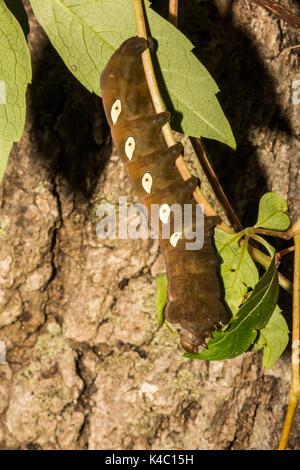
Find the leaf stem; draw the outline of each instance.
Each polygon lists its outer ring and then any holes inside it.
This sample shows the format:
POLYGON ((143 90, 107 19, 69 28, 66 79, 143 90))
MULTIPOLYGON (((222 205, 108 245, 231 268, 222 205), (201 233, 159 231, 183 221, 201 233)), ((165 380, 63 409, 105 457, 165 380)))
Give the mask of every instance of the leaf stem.
POLYGON ((228 218, 235 231, 239 231, 243 230, 243 227, 232 207, 223 189, 213 168, 204 145, 200 138, 190 137, 190 140, 201 165, 206 176, 217 198, 225 211, 228 218))
POLYGON ((272 258, 275 254, 275 250, 264 238, 259 236, 260 235, 253 234, 252 236, 252 240, 253 239, 264 246, 269 253, 272 258))
POLYGON ((287 234, 290 232, 282 232, 275 230, 271 230, 260 228, 258 228, 254 227, 254 229, 255 233, 260 234, 267 236, 279 237, 280 238, 287 239, 291 238, 291 236, 287 234))
POLYGON ((169 0, 169 21, 176 27, 177 27, 178 17, 178 0, 169 0))
POLYGON ((288 231, 287 234, 288 234, 288 238, 291 238, 295 236, 295 235, 299 235, 300 231, 300 220, 299 218, 288 231))
POLYGON ((288 408, 280 442, 278 449, 282 451, 286 449, 297 406, 300 399, 300 218, 292 228, 294 232, 294 243, 295 247, 294 262, 293 299, 293 315, 292 338, 292 354, 291 377, 291 384, 289 398, 288 408))
POLYGON ((276 253, 276 257, 278 262, 285 256, 293 251, 294 251, 294 246, 291 246, 287 248, 280 251, 276 253))
MULTIPOLYGON (((260 264, 266 269, 270 266, 271 260, 271 258, 256 248, 254 247, 249 243, 248 245, 248 249, 249 253, 254 260, 260 264)), ((293 284, 287 279, 279 272, 278 273, 279 285, 284 289, 290 294, 293 295, 293 284)))

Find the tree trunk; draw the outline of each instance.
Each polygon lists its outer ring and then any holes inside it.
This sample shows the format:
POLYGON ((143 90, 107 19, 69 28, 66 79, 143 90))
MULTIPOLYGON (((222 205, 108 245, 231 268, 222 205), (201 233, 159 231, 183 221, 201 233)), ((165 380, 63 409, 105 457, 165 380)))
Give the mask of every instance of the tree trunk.
MULTIPOLYGON (((157 326, 155 311, 155 276, 164 269, 162 257, 156 240, 99 240, 96 234, 98 205, 106 201, 117 206, 119 195, 127 195, 129 203, 137 202, 111 141, 100 100, 85 90, 68 71, 42 31, 26 1, 31 29, 29 40, 33 66, 33 81, 28 90, 28 112, 25 132, 20 143, 15 144, 2 186, 0 220, 5 233, 0 244, 0 337, 6 348, 6 363, 0 365, 0 446, 4 449, 275 449, 278 444, 287 406, 290 377, 290 349, 285 353, 270 371, 263 370, 261 353, 247 353, 233 360, 210 362, 185 359, 178 343, 178 337, 157 326)), ((266 191, 278 192, 287 198, 292 216, 300 215, 299 130, 300 104, 291 104, 292 82, 300 78, 297 50, 280 53, 284 48, 300 43, 300 33, 249 0, 205 2, 190 0, 180 3, 179 27, 196 45, 196 54, 214 77, 222 91, 218 97, 235 133, 238 145, 236 153, 217 143, 208 143, 210 155, 230 200, 245 225, 254 224, 259 198, 266 191)), ((290 449, 299 449, 300 422, 298 409, 289 443, 290 449)), ((187 139, 182 137, 185 145, 185 155, 194 171, 200 170, 187 139)), ((291 299, 284 295, 281 301, 287 321, 291 316, 291 299)), ((281 268, 291 277, 292 255, 281 268)), ((280 3, 297 13, 296 2, 284 0, 280 3)), ((208 184, 200 172, 203 192, 210 192, 208 184)))

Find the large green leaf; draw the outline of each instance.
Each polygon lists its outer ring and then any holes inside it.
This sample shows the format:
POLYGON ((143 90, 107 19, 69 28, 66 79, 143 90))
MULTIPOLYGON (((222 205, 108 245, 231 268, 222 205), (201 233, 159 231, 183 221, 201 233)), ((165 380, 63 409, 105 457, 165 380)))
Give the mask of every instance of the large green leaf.
POLYGON ((1 182, 6 169, 7 163, 10 153, 13 143, 12 141, 8 142, 6 142, 2 140, 0 140, 0 182, 1 182))
POLYGON ((275 363, 282 354, 286 347, 288 343, 289 339, 289 332, 287 324, 284 318, 281 314, 280 308, 277 305, 270 319, 264 328, 259 331, 259 336, 258 341, 254 344, 253 349, 254 351, 263 348, 263 365, 266 369, 270 369, 275 363))
POLYGON ((23 132, 25 123, 26 107, 25 97, 27 85, 31 80, 31 69, 30 56, 26 41, 21 27, 19 23, 11 12, 6 6, 3 0, 0 0, 0 32, 1 36, 0 47, 0 182, 2 179, 13 142, 20 140, 23 132))
MULTIPOLYGON (((99 76, 111 55, 127 37, 136 36, 136 29, 132 4, 132 0, 62 0, 30 0, 34 12, 49 38, 69 69, 87 89, 100 95, 99 76)), ((155 67, 160 88, 169 107, 169 101, 166 97, 166 89, 174 107, 182 117, 179 128, 178 119, 174 119, 173 124, 177 123, 176 128, 188 135, 216 139, 235 148, 235 141, 229 125, 215 95, 219 91, 215 82, 205 68, 191 52, 193 45, 180 31, 152 10, 148 2, 145 7, 152 37, 158 42, 157 58, 159 65, 155 67)))
POLYGON ((20 24, 22 28, 25 35, 26 37, 29 33, 29 29, 30 31, 28 19, 26 11, 22 2, 22 0, 4 0, 4 1, 6 5, 16 18, 20 24))
POLYGON ((290 224, 290 220, 288 215, 284 212, 288 209, 285 199, 280 195, 270 192, 264 194, 260 200, 259 207, 258 218, 255 226, 267 229, 282 231, 287 230, 290 224))
POLYGON ((254 263, 247 250, 242 248, 238 243, 240 236, 239 234, 230 234, 217 229, 215 231, 215 245, 222 260, 221 267, 221 274, 223 281, 225 293, 224 299, 232 314, 234 315, 238 312, 239 308, 250 289, 254 289, 259 279, 258 271, 254 263))
POLYGON ((222 360, 235 357, 247 351, 256 338, 258 330, 264 327, 272 314, 277 302, 279 288, 277 271, 275 265, 275 259, 273 258, 270 266, 265 274, 259 281, 250 297, 242 306, 237 316, 233 318, 226 330, 221 332, 217 331, 213 333, 213 337, 210 340, 206 349, 196 355, 191 355, 185 352, 185 357, 209 360, 222 360))

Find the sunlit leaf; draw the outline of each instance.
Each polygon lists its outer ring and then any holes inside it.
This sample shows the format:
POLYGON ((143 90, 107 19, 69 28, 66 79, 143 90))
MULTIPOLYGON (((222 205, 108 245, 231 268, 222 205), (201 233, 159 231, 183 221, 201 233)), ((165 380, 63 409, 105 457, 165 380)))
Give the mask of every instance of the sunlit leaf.
POLYGON ((277 305, 270 319, 264 328, 261 329, 259 333, 259 337, 257 341, 254 345, 253 350, 258 350, 263 348, 263 365, 266 369, 270 369, 275 363, 282 354, 286 347, 288 343, 289 339, 289 332, 287 324, 284 318, 281 314, 281 311, 277 305))
MULTIPOLYGON (((39 0, 30 0, 34 12, 49 38, 71 72, 89 90, 100 95, 99 76, 110 57, 123 41, 132 36, 136 36, 136 29, 132 0, 126 0, 39 0)), ((235 148, 236 144, 230 127, 215 95, 219 91, 215 82, 206 69, 192 53, 193 45, 178 29, 151 9, 147 1, 145 9, 152 36, 158 44, 156 57, 159 65, 154 60, 154 65, 160 88, 168 107, 174 114, 172 124, 175 129, 192 136, 201 136, 221 141, 235 148)))
POLYGON ((230 234, 217 229, 215 231, 215 242, 217 250, 222 260, 220 269, 225 291, 225 295, 224 299, 233 315, 236 314, 245 297, 251 288, 253 290, 259 279, 257 268, 254 263, 247 250, 243 251, 238 242, 240 237, 238 234, 230 234))
POLYGON ((259 207, 258 218, 255 226, 271 230, 283 231, 288 229, 290 225, 290 221, 289 216, 284 212, 288 210, 287 204, 284 198, 278 194, 270 192, 264 194, 260 200, 259 207))
POLYGON ((19 141, 24 130, 26 110, 26 102, 25 97, 27 85, 31 80, 31 66, 29 50, 21 27, 19 23, 2 0, 0 3, 0 32, 1 36, 0 47, 0 181, 2 179, 13 142, 19 141))
POLYGON ((29 24, 27 14, 23 4, 22 0, 4 0, 5 3, 8 8, 16 18, 20 24, 22 28, 25 35, 26 37, 29 33, 29 24))
POLYGON ((275 267, 275 259, 273 258, 270 266, 265 274, 259 281, 249 299, 243 304, 235 318, 233 318, 226 330, 221 332, 217 331, 213 333, 213 337, 210 340, 206 349, 196 355, 191 355, 185 352, 185 357, 210 360, 221 360, 235 357, 247 351, 256 338, 258 330, 264 327, 271 316, 277 302, 279 288, 277 271, 275 267))

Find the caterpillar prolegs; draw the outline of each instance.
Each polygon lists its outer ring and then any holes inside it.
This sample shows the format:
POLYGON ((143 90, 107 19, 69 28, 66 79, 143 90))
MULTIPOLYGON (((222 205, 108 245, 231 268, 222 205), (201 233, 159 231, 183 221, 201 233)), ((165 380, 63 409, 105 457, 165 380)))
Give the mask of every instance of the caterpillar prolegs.
POLYGON ((190 353, 196 353, 199 345, 204 345, 211 334, 221 323, 225 323, 225 309, 220 300, 220 288, 217 273, 218 262, 212 242, 212 229, 219 221, 219 217, 204 217, 204 243, 202 249, 192 250, 185 250, 186 236, 181 232, 170 232, 170 239, 161 239, 161 226, 168 220, 170 206, 174 203, 196 205, 192 195, 199 180, 193 176, 184 182, 174 163, 184 148, 178 143, 168 148, 161 132, 162 126, 170 120, 170 112, 155 113, 145 76, 141 56, 142 52, 150 46, 145 39, 134 37, 127 40, 115 51, 102 73, 100 81, 104 108, 113 139, 124 164, 130 180, 140 200, 147 208, 150 216, 151 204, 159 204, 160 244, 164 255, 168 281, 167 305, 165 313, 167 321, 171 323, 179 323, 181 327, 180 335, 183 348, 190 353))

